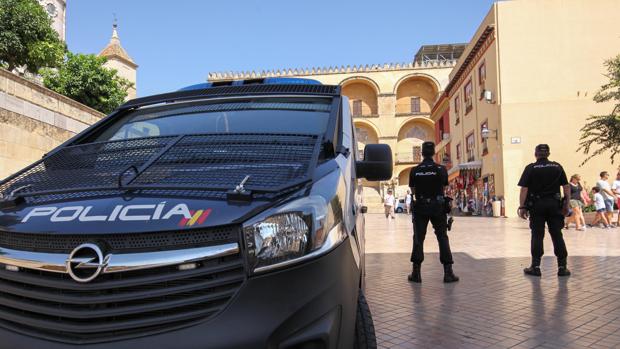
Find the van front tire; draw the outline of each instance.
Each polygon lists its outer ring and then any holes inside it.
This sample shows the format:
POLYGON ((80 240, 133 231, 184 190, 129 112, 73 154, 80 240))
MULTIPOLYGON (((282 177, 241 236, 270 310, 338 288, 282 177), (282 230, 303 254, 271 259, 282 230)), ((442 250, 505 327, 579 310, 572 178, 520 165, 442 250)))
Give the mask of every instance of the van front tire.
POLYGON ((358 298, 357 313, 355 331, 355 338, 354 349, 375 349, 377 346, 374 325, 371 313, 362 290, 360 288, 358 298))

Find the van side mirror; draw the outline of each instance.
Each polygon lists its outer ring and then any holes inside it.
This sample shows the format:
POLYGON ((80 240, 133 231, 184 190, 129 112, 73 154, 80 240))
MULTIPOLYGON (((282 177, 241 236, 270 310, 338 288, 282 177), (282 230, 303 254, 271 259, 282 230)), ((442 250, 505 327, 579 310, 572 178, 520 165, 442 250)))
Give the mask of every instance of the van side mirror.
POLYGON ((356 161, 356 172, 358 178, 365 178, 370 181, 374 181, 387 180, 391 179, 393 169, 392 154, 390 146, 385 144, 367 144, 364 149, 364 161, 356 161))

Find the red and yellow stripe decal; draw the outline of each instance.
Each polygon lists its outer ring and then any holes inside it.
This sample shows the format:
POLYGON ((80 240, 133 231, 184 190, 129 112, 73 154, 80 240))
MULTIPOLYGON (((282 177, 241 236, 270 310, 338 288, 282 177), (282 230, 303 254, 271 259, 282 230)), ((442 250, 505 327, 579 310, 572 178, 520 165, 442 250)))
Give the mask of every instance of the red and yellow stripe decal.
POLYGON ((182 227, 190 227, 197 223, 199 225, 203 224, 204 222, 210 214, 212 210, 212 209, 208 208, 210 209, 200 210, 190 210, 191 218, 184 218, 179 222, 179 226, 182 227))

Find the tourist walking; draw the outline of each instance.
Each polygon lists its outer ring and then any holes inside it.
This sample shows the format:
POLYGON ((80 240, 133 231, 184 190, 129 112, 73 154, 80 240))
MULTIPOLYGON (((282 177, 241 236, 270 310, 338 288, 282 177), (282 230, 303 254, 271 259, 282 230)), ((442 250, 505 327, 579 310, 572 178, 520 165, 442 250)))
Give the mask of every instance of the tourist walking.
POLYGON ((423 161, 410 172, 409 185, 415 198, 412 218, 414 227, 413 248, 410 260, 413 265, 412 272, 408 277, 409 281, 421 283, 421 265, 424 259, 423 246, 429 221, 431 222, 438 241, 440 252, 440 260, 444 267, 444 282, 449 283, 459 281, 452 268, 453 261, 447 233, 447 221, 445 188, 448 184, 447 168, 434 162, 435 146, 434 142, 423 142, 422 148, 423 161))
POLYGON ((394 212, 395 198, 391 189, 388 189, 387 193, 384 198, 384 209, 386 218, 390 218, 395 219, 394 212))
POLYGON ((570 223, 575 223, 576 229, 579 230, 585 230, 585 220, 583 214, 583 209, 585 205, 583 201, 582 196, 583 188, 580 183, 580 177, 577 173, 571 176, 569 183, 570 185, 570 207, 572 211, 572 215, 566 218, 566 222, 564 228, 568 229, 570 223))
POLYGON ((412 196, 410 191, 408 189, 407 192, 405 200, 406 210, 407 214, 410 214, 411 210, 412 196))
POLYGON ((597 186, 600 190, 600 192, 604 200, 606 212, 605 213, 608 223, 612 223, 614 208, 614 202, 616 201, 616 197, 612 191, 610 185, 608 181, 609 177, 609 174, 606 170, 600 173, 600 178, 597 182, 597 186))
POLYGON ((599 187, 593 187, 592 190, 595 208, 596 210, 596 215, 591 225, 591 226, 595 226, 598 224, 600 224, 602 228, 610 228, 609 222, 606 215, 606 205, 605 200, 603 196, 599 187))
MULTIPOLYGON (((620 209, 620 172, 618 172, 614 181, 612 185, 612 192, 615 194, 617 207, 620 209)), ((616 222, 616 226, 620 226, 620 211, 619 212, 618 217, 616 222)))
POLYGON ((532 262, 530 267, 524 269, 525 274, 536 276, 541 276, 540 264, 544 251, 543 244, 546 224, 551 236, 558 265, 558 276, 569 276, 570 272, 567 267, 567 251, 561 230, 564 225, 564 217, 568 215, 569 209, 570 187, 564 170, 560 164, 549 160, 550 150, 548 144, 539 144, 535 149, 536 162, 527 165, 522 174, 518 184, 521 188, 520 197, 520 205, 518 213, 521 218, 530 220, 531 238, 531 248, 532 262), (564 196, 563 202, 560 193, 561 186, 564 196))

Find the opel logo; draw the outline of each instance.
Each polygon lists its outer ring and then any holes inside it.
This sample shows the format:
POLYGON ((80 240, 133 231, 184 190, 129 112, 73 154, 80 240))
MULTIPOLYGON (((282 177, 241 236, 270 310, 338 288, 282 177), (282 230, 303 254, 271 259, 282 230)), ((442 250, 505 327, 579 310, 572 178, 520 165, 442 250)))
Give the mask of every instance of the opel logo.
POLYGON ((102 251, 97 245, 90 243, 86 243, 81 245, 80 245, 73 250, 66 261, 66 268, 69 274, 75 281, 83 283, 89 282, 96 278, 106 267, 108 263, 109 256, 104 257, 102 251))

